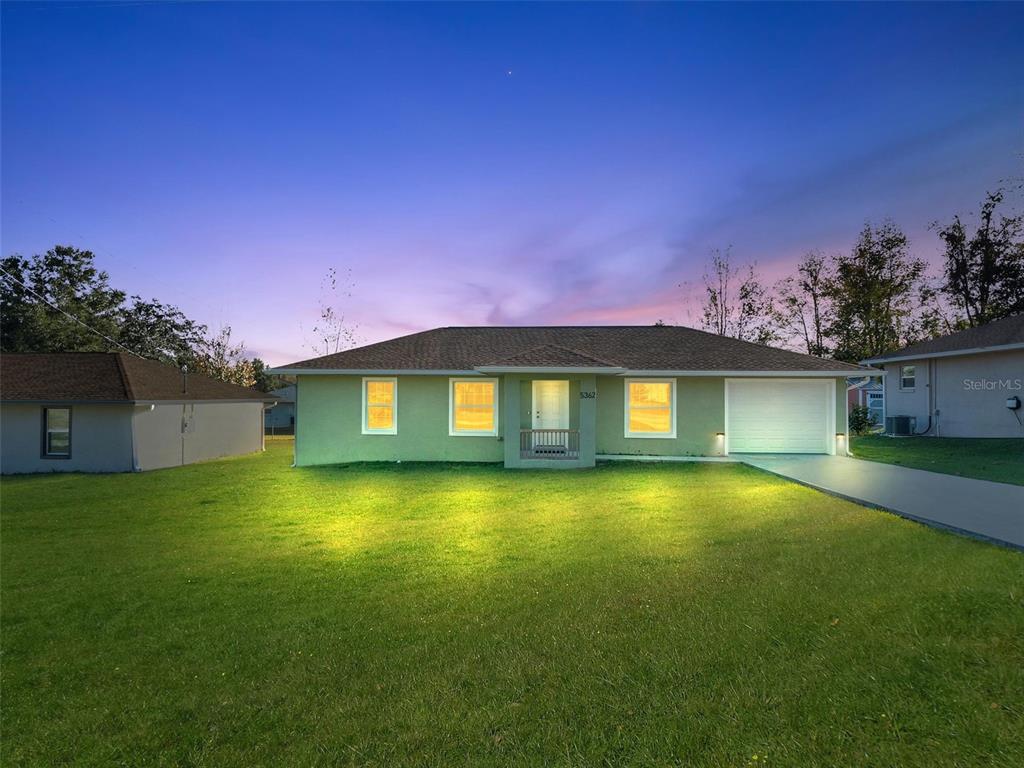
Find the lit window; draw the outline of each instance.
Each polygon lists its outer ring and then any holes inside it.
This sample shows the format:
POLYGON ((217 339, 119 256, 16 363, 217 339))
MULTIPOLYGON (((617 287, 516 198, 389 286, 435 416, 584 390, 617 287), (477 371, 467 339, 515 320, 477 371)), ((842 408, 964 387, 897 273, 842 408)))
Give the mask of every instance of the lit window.
POLYGON ((44 457, 61 458, 70 458, 71 449, 70 430, 70 408, 43 408, 43 453, 44 457))
POLYGON ((450 435, 497 435, 497 381, 493 379, 451 379, 450 384, 450 435))
POLYGON ((675 413, 675 381, 671 379, 625 379, 626 406, 625 411, 625 436, 630 437, 662 437, 672 438, 676 437, 675 413))
POLYGON ((362 430, 363 434, 397 434, 397 380, 393 378, 363 378, 363 413, 362 430))
POLYGON ((900 381, 900 389, 914 389, 916 382, 916 366, 911 365, 901 366, 900 381))

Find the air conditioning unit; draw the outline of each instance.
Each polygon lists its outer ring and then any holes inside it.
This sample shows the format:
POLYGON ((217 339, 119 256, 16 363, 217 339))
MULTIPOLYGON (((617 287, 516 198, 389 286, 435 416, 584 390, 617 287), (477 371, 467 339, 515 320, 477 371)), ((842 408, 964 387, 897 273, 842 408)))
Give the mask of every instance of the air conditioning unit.
POLYGON ((916 433, 916 417, 908 416, 888 416, 886 419, 886 433, 891 435, 900 436, 909 436, 916 433))

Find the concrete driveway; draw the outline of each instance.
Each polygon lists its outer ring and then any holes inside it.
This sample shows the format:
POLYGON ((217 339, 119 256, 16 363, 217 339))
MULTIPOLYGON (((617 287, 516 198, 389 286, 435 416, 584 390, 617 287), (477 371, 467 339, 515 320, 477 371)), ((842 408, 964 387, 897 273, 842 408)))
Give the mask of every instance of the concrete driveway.
POLYGON ((1024 487, 948 475, 846 457, 817 455, 770 455, 738 454, 733 457, 755 467, 856 502, 884 509, 921 522, 1024 548, 1024 487))

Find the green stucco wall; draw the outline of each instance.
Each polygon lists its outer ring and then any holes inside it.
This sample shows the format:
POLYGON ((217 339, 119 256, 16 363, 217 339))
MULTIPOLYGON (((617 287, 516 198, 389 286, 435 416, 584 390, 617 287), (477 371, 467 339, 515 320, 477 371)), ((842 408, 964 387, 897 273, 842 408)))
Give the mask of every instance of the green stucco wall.
MULTIPOLYGON (((624 383, 622 377, 604 376, 596 377, 596 399, 580 400, 580 387, 592 388, 586 377, 549 375, 512 375, 499 377, 499 436, 509 435, 508 442, 494 437, 455 437, 448 434, 448 376, 398 376, 398 435, 361 435, 361 376, 323 375, 298 377, 296 461, 299 466, 363 461, 464 461, 505 462, 507 466, 541 466, 536 460, 521 461, 518 457, 518 429, 530 427, 532 378, 570 379, 570 428, 581 429, 581 462, 543 462, 555 466, 590 466, 595 455, 722 456, 723 441, 715 435, 725 430, 724 377, 677 378, 677 437, 672 439, 650 438, 627 438, 624 434, 624 383), (586 425, 592 422, 596 425, 592 439, 586 425)), ((836 432, 846 432, 846 379, 836 379, 836 432)))
POLYGON ((448 436, 448 378, 441 376, 399 376, 397 391, 398 435, 362 435, 361 430, 361 376, 329 375, 298 376, 296 463, 301 466, 366 461, 467 461, 502 462, 504 455, 503 443, 495 437, 465 436, 448 436))
POLYGON ((677 435, 675 439, 647 438, 625 438, 625 385, 622 377, 598 376, 597 441, 597 455, 604 455, 709 456, 721 455, 723 446, 714 433, 724 431, 724 378, 678 378, 676 387, 677 435))

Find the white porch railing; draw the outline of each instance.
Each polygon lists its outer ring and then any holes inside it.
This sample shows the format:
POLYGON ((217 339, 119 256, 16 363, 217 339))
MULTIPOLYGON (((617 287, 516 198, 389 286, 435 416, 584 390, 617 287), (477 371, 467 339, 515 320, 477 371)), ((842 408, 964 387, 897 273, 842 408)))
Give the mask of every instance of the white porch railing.
POLYGON ((520 458, 525 459, 578 459, 580 455, 579 431, 566 429, 521 429, 520 434, 520 458))

